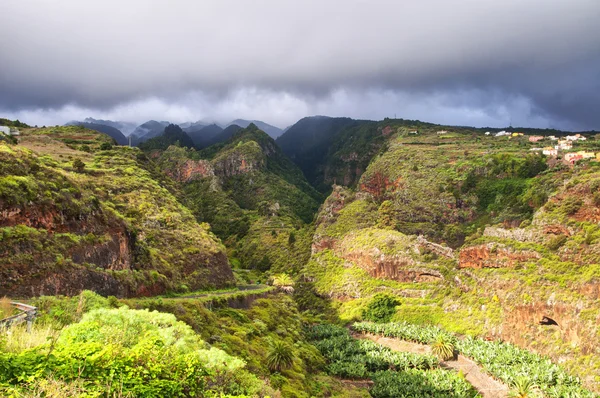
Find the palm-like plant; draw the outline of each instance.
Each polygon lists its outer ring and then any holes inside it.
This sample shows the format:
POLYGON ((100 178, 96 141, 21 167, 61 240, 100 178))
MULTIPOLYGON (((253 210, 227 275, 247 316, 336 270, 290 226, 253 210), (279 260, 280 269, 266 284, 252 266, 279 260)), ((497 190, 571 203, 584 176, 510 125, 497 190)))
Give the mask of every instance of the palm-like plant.
POLYGON ((279 341, 274 343, 271 347, 267 357, 266 363, 268 367, 271 371, 279 371, 287 369, 291 367, 293 363, 293 352, 291 347, 287 344, 283 342, 279 341))
POLYGON ((288 293, 293 293, 294 290, 293 285, 294 287, 294 282, 292 278, 287 274, 283 273, 279 274, 277 274, 272 276, 272 284, 281 290, 288 293))
POLYGON ((432 342, 431 345, 433 354, 437 356, 441 360, 443 361, 451 359, 454 357, 454 345, 450 339, 445 335, 440 333, 432 342))
POLYGON ((512 389, 509 394, 510 397, 519 398, 532 398, 538 396, 537 391, 537 387, 535 383, 530 379, 524 376, 520 376, 515 379, 513 383, 512 389))

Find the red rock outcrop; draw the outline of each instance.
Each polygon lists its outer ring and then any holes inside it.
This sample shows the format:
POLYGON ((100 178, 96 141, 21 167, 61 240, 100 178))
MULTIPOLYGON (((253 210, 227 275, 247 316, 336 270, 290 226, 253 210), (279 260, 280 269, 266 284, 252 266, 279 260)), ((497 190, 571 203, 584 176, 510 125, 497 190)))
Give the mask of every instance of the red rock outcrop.
POLYGON ((459 268, 511 268, 521 262, 525 262, 532 259, 539 259, 541 256, 536 251, 526 251, 514 250, 508 247, 502 247, 491 244, 485 244, 464 248, 460 251, 459 258, 459 268))
POLYGON ((167 168, 166 173, 174 179, 180 182, 189 182, 207 177, 211 177, 215 175, 213 167, 209 161, 205 160, 187 160, 173 168, 167 168))

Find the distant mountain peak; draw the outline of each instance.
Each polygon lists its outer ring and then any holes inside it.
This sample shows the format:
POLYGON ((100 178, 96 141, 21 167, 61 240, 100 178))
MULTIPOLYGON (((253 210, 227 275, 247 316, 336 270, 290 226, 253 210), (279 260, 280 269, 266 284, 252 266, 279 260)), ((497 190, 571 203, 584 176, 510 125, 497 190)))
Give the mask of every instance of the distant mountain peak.
POLYGON ((275 139, 283 134, 283 130, 277 127, 264 122, 263 121, 255 120, 236 119, 229 123, 228 123, 226 127, 232 125, 237 125, 243 128, 247 128, 250 124, 254 124, 258 128, 268 134, 271 138, 275 139))

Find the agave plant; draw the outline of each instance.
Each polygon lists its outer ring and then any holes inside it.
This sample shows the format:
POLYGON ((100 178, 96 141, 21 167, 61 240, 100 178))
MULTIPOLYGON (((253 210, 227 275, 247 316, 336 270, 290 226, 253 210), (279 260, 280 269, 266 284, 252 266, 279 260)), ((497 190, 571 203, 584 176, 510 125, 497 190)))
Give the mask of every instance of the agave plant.
POLYGON ((271 371, 279 371, 287 369, 291 367, 293 363, 293 352, 291 347, 287 344, 283 342, 279 341, 274 343, 271 347, 267 357, 266 363, 268 367, 271 371))
POLYGON ((432 352, 442 361, 451 360, 454 356, 454 345, 450 339, 443 334, 439 334, 431 343, 432 352))

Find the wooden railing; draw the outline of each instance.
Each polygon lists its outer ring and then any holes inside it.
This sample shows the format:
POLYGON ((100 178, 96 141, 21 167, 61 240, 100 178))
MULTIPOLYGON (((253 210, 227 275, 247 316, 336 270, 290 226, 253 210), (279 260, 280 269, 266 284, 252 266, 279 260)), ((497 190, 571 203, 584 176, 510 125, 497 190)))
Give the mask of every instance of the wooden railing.
POLYGON ((22 323, 27 321, 27 330, 30 331, 34 320, 37 314, 37 307, 31 306, 26 304, 15 302, 11 302, 10 304, 22 312, 18 314, 0 320, 0 329, 7 328, 11 327, 13 325, 22 323))

